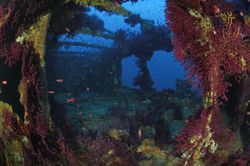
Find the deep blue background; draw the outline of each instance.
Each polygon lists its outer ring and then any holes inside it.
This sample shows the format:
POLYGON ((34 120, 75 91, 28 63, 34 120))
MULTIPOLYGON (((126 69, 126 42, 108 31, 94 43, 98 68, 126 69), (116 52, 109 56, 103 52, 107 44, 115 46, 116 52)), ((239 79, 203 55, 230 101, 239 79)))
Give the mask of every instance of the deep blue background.
MULTIPOLYGON (((148 63, 148 67, 150 71, 151 76, 154 83, 154 87, 156 90, 160 90, 168 88, 175 88, 175 82, 177 78, 181 79, 185 79, 185 73, 181 65, 175 60, 173 52, 168 53, 164 51, 159 50, 155 50, 154 54, 152 58, 148 63)), ((136 14, 140 14, 143 19, 153 20, 155 24, 160 25, 166 25, 165 12, 166 5, 165 0, 140 0, 136 3, 127 2, 121 6, 131 11, 136 14)), ((101 12, 93 8, 88 12, 91 14, 96 15, 101 18, 104 22, 105 28, 113 32, 115 32, 120 29, 124 29, 128 31, 140 32, 140 25, 134 26, 136 27, 131 27, 124 22, 124 17, 119 15, 112 14, 112 15, 104 11, 101 12)), ((138 74, 139 70, 136 65, 136 58, 132 54, 131 56, 122 60, 122 81, 124 86, 133 87, 133 80, 136 76, 138 74)), ((99 44, 111 47, 114 41, 102 38, 79 34, 70 39, 67 35, 62 35, 60 39, 62 41, 72 41, 92 43, 99 44)), ((98 50, 85 47, 81 47, 69 46, 65 47, 64 46, 60 47, 60 51, 69 51, 80 52, 85 51, 93 53, 98 53, 98 50)))

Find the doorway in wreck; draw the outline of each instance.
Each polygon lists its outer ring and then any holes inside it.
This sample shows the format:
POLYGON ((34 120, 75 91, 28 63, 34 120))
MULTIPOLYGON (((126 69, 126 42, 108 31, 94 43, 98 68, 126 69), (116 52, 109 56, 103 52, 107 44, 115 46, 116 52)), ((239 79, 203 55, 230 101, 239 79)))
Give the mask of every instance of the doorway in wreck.
POLYGON ((136 153, 142 143, 149 140, 153 141, 155 145, 164 148, 172 142, 174 137, 178 134, 183 127, 185 121, 191 114, 195 114, 201 107, 201 100, 197 92, 193 91, 191 86, 184 78, 184 71, 178 62, 174 60, 171 42, 171 33, 167 28, 164 14, 165 0, 160 0, 154 3, 146 1, 139 1, 135 3, 128 2, 121 5, 122 10, 112 11, 103 11, 93 7, 85 8, 73 5, 65 9, 65 17, 60 11, 52 17, 47 42, 46 68, 48 92, 52 113, 53 120, 67 138, 81 137, 92 142, 109 139, 117 144, 135 147, 132 153, 136 153))

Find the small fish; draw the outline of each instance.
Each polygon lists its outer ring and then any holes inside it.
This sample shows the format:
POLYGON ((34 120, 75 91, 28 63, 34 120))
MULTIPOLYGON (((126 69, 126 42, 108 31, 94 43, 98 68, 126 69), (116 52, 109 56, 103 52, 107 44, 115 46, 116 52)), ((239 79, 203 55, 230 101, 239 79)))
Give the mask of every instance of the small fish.
POLYGON ((221 12, 220 8, 216 5, 213 6, 213 7, 215 15, 219 14, 221 12))
POLYGON ((56 79, 55 81, 58 83, 63 83, 65 81, 62 79, 56 79))
POLYGON ((142 133, 141 129, 138 129, 138 134, 137 132, 138 136, 138 139, 141 139, 142 135, 142 133))
POLYGON ((68 98, 67 100, 66 98, 66 103, 75 103, 77 101, 76 98, 68 98))
POLYGON ((49 89, 48 94, 55 94, 55 91, 51 90, 50 91, 49 89))
POLYGON ((250 112, 247 112, 246 115, 250 116, 250 112))
POLYGON ((65 29, 69 34, 70 30, 69 28, 65 28, 65 29))
POLYGON ((8 81, 4 80, 2 82, 3 85, 7 85, 8 83, 8 81))
POLYGON ((240 15, 240 16, 244 16, 244 14, 241 10, 240 15))
POLYGON ((88 87, 86 87, 86 91, 89 92, 90 90, 90 88, 88 87))

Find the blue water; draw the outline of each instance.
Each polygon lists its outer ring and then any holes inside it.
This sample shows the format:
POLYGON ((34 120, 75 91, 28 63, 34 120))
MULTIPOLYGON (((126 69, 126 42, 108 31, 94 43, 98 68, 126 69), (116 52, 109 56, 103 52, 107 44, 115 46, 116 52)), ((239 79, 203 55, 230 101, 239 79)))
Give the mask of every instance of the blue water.
MULTIPOLYGON (((176 79, 185 79, 185 73, 183 68, 174 58, 173 52, 155 51, 153 56, 151 60, 147 64, 148 68, 150 72, 151 78, 154 84, 153 87, 157 90, 162 90, 168 88, 175 89, 175 85, 176 79)), ((158 25, 166 25, 165 10, 165 0, 148 0, 146 1, 140 0, 136 3, 127 2, 123 4, 123 7, 127 9, 136 14, 140 14, 143 19, 147 19, 152 21, 158 25)), ((123 16, 109 13, 104 11, 100 11, 92 7, 89 12, 90 15, 96 15, 104 21, 104 27, 107 31, 114 32, 120 29, 133 32, 140 32, 140 26, 138 23, 134 28, 125 23, 123 16)), ((137 57, 131 55, 131 56, 126 58, 122 60, 122 85, 132 88, 136 88, 133 85, 133 81, 140 71, 136 65, 137 57)), ((62 35, 59 39, 60 42, 80 42, 90 44, 98 45, 108 47, 112 47, 113 44, 113 40, 100 37, 96 37, 91 35, 81 34, 77 34, 71 38, 67 35, 62 35)), ((63 45, 59 47, 59 51, 64 52, 75 52, 84 53, 82 56, 94 54, 98 54, 99 49, 82 46, 67 46, 63 45)))
MULTIPOLYGON (((159 91, 165 89, 169 88, 174 89, 176 88, 176 79, 185 79, 185 73, 183 68, 180 64, 180 63, 175 60, 173 52, 168 53, 164 51, 155 51, 153 56, 151 60, 149 61, 147 65, 150 72, 151 78, 153 80, 154 86, 153 84, 154 89, 159 91)), ((122 79, 123 85, 131 88, 135 88, 133 85, 133 81, 140 71, 136 64, 137 58, 133 55, 122 60, 122 79)))
POLYGON ((175 89, 176 87, 176 79, 184 79, 185 77, 184 69, 183 68, 179 63, 180 62, 175 61, 174 57, 173 52, 168 53, 164 51, 155 51, 153 56, 151 60, 148 62, 148 66, 151 76, 152 79, 154 83, 154 85, 153 87, 157 90, 162 90, 167 88, 171 88, 175 89))
POLYGON ((155 24, 159 24, 161 25, 166 23, 165 12, 166 5, 166 1, 164 0, 140 0, 136 3, 128 2, 123 4, 122 6, 127 9, 136 14, 140 14, 140 16, 144 19, 148 19, 154 21, 155 24))
POLYGON ((133 81, 136 76, 138 75, 139 71, 139 69, 136 64, 137 59, 133 54, 132 56, 125 58, 122 60, 122 82, 123 86, 126 86, 131 88, 135 87, 133 85, 133 81))
POLYGON ((139 32, 140 30, 140 25, 138 24, 134 27, 132 27, 124 22, 125 17, 122 17, 124 16, 114 14, 110 15, 110 13, 104 11, 100 11, 94 8, 90 8, 90 10, 89 14, 98 16, 100 18, 105 18, 103 19, 104 23, 104 28, 110 30, 111 32, 115 32, 120 29, 122 29, 135 32, 139 32))

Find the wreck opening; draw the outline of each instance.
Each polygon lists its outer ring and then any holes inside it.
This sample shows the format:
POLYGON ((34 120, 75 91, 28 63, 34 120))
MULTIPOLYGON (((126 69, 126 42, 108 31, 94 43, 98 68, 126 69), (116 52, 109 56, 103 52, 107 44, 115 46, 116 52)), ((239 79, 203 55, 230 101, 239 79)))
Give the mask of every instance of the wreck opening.
MULTIPOLYGON (((200 98, 193 92, 190 84, 184 80, 184 70, 179 63, 174 60, 171 41, 171 32, 165 27, 164 6, 161 6, 163 1, 158 4, 154 4, 156 9, 161 11, 160 15, 163 20, 158 20, 159 17, 141 11, 130 2, 126 3, 121 7, 128 12, 115 12, 101 11, 94 7, 84 8, 72 5, 71 8, 67 8, 68 12, 73 11, 72 16, 68 18, 60 17, 55 14, 52 19, 48 34, 47 43, 46 65, 48 93, 52 110, 52 117, 58 126, 74 126, 72 131, 67 130, 66 135, 70 137, 82 133, 88 136, 95 137, 108 134, 112 130, 123 130, 129 133, 133 125, 137 129, 143 127, 136 122, 134 118, 141 118, 140 112, 144 112, 146 120, 150 114, 154 112, 157 116, 145 123, 150 126, 161 125, 160 118, 165 111, 172 109, 177 119, 181 120, 183 117, 181 111, 189 105, 191 107, 190 102, 197 103, 194 113, 199 109, 200 98), (196 96, 193 101, 185 101, 181 93, 185 94, 187 98, 190 96, 196 96), (184 101, 182 105, 177 105, 171 95, 184 101), (63 124, 70 121, 70 124, 63 124), (134 114, 131 118, 129 114, 134 114)), ((173 138, 167 138, 168 134, 163 136, 161 128, 156 129, 152 127, 152 138, 157 137, 158 142, 165 143, 173 138)), ((167 125, 164 130, 168 130, 167 125)), ((133 135, 133 139, 138 136, 133 135)), ((149 3, 141 1, 140 3, 149 3)))
POLYGON ((0 5, 0 132, 0 165, 105 165, 184 165, 228 165, 228 163, 247 163, 249 159, 249 84, 250 59, 249 52, 249 5, 245 0, 235 1, 222 0, 218 1, 159 0, 12 0, 1 0, 0 5), (183 79, 186 71, 188 80, 183 79), (200 91, 195 91, 192 85, 200 91))

